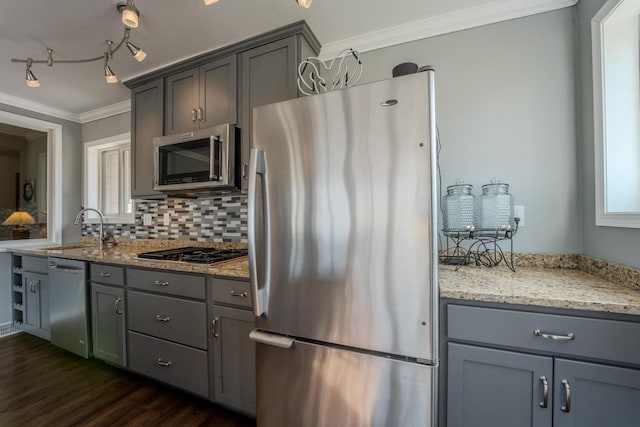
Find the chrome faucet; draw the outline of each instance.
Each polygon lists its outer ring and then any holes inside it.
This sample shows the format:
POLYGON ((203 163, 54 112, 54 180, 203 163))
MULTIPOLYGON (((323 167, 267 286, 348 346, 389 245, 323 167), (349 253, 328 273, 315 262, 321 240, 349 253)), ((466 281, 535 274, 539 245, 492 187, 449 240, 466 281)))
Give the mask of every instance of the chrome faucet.
POLYGON ((74 221, 74 225, 78 225, 83 214, 87 211, 93 211, 97 213, 99 217, 100 221, 99 228, 99 244, 101 248, 105 240, 104 237, 103 227, 104 225, 104 217, 100 210, 92 208, 85 208, 83 207, 78 213, 74 221))

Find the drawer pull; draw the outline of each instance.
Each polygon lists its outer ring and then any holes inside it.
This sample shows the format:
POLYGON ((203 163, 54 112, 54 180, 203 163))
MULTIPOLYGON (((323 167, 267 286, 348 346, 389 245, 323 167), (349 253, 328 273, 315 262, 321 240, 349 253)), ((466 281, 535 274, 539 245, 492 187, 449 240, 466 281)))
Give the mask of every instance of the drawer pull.
POLYGON ((158 358, 156 361, 157 364, 164 367, 170 367, 172 363, 171 361, 163 361, 162 358, 158 358))
POLYGON ((153 283, 156 285, 161 286, 168 286, 169 284, 169 282, 167 281, 161 281, 157 280, 153 283))
POLYGON ((120 309, 119 308, 119 303, 123 302, 122 301, 122 298, 117 298, 115 301, 114 306, 115 312, 120 315, 121 314, 124 312, 120 309))
POLYGON ((565 413, 569 413, 570 412, 571 402, 571 393, 570 386, 569 382, 565 379, 561 380, 561 382, 563 389, 564 393, 563 402, 561 407, 561 411, 565 413))
POLYGON ((107 272, 108 273, 102 272, 100 272, 100 277, 108 278, 112 276, 112 274, 107 272))
POLYGON ((542 401, 539 402, 539 406, 542 408, 547 408, 548 406, 548 401, 549 393, 548 382, 546 376, 540 376, 540 381, 542 385, 543 392, 543 396, 542 401))
POLYGON ((575 335, 573 333, 569 333, 565 335, 561 335, 543 332, 539 329, 537 329, 533 332, 535 336, 558 341, 570 341, 575 339, 575 335))
POLYGON ((164 322, 168 322, 170 321, 170 317, 168 316, 166 316, 156 315, 155 319, 158 321, 164 322))
POLYGON ((229 290, 231 291, 229 292, 231 296, 244 298, 248 297, 248 293, 246 292, 238 292, 233 290, 229 290))
POLYGON ((217 329, 218 317, 215 317, 212 321, 211 330, 213 337, 218 338, 219 338, 219 334, 217 331, 217 329))

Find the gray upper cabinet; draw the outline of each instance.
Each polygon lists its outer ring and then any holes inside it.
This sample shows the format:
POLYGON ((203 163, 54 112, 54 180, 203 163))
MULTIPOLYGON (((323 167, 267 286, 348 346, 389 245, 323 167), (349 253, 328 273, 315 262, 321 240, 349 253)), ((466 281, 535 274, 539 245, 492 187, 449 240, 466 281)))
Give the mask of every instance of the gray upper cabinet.
MULTIPOLYGON (((241 90, 242 94, 240 126, 242 130, 242 159, 243 171, 246 170, 249 160, 249 149, 251 145, 252 131, 252 111, 254 107, 295 98, 297 94, 297 84, 296 80, 298 59, 297 54, 297 36, 291 36, 285 39, 274 42, 241 53, 241 90)), ((242 179, 242 191, 247 189, 247 179, 242 179)))
POLYGON ((131 194, 132 198, 145 199, 152 199, 165 198, 164 194, 153 190, 153 138, 163 134, 163 120, 164 88, 163 79, 158 79, 133 89, 132 88, 131 99, 132 104, 131 111, 132 120, 131 129, 132 138, 131 143, 131 179, 132 185, 131 194))
POLYGON ((236 123, 237 119, 237 77, 236 54, 216 60, 201 66, 168 76, 165 80, 165 92, 166 96, 165 113, 165 135, 180 133, 225 123, 236 123))

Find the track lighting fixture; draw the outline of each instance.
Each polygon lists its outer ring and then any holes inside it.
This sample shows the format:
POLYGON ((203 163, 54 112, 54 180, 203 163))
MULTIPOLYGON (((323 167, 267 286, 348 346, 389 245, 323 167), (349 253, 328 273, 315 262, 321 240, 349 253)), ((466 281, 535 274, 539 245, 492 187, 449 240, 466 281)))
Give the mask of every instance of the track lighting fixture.
POLYGON ((215 3, 219 0, 204 0, 204 4, 206 5, 210 5, 215 3))
POLYGON ((296 0, 297 4, 304 8, 308 8, 311 6, 312 0, 296 0))
POLYGON ((39 87, 40 85, 39 81, 38 80, 31 70, 31 66, 33 62, 32 58, 28 58, 27 61, 26 76, 25 78, 27 86, 32 87, 39 87))
POLYGON ((132 28, 137 28, 139 24, 139 12, 137 8, 133 5, 133 0, 127 0, 127 3, 118 3, 117 7, 120 12, 121 10, 122 20, 123 24, 127 27, 132 28))
POLYGON ((25 80, 29 87, 40 87, 40 82, 31 70, 32 64, 46 64, 51 68, 56 63, 86 63, 104 60, 104 74, 105 78, 108 83, 114 83, 118 82, 118 78, 110 67, 108 62, 124 44, 139 63, 146 58, 146 53, 141 49, 129 41, 131 28, 136 28, 138 24, 139 11, 134 5, 132 0, 129 0, 125 3, 119 3, 116 7, 118 11, 122 14, 122 21, 125 26, 123 38, 114 47, 114 41, 107 40, 108 46, 107 51, 102 55, 93 58, 79 59, 59 60, 53 58, 53 49, 47 49, 48 55, 46 59, 39 60, 35 60, 31 58, 23 59, 10 59, 15 63, 22 63, 26 64, 25 80))

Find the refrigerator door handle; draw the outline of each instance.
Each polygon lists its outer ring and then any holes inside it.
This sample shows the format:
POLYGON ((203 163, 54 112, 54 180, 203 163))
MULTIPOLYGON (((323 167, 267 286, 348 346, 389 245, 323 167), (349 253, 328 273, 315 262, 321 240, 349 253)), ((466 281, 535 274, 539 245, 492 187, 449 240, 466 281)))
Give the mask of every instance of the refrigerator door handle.
MULTIPOLYGON (((256 245, 256 218, 257 176, 261 174, 262 180, 263 213, 264 229, 264 260, 262 260, 265 269, 270 269, 270 246, 269 215, 270 209, 269 202, 268 187, 266 183, 268 179, 266 168, 265 154, 263 150, 255 148, 250 150, 248 193, 248 240, 250 281, 253 295, 253 307, 254 315, 258 317, 267 313, 267 305, 268 283, 265 283, 261 290, 258 281, 258 271, 256 245)), ((265 277, 269 277, 269 272, 265 270, 265 277)))
POLYGON ((252 340, 258 343, 277 347, 281 348, 288 349, 292 347, 295 340, 293 338, 275 334, 267 333, 255 329, 250 332, 249 337, 252 340))

